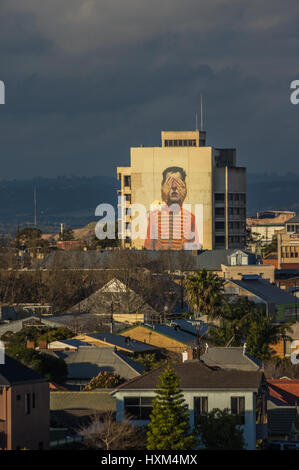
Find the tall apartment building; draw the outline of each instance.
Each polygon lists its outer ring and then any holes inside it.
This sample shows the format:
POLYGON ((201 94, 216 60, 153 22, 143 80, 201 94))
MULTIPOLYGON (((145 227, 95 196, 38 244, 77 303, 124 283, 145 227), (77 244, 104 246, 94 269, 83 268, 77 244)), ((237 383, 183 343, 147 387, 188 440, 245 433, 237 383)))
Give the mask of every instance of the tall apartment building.
POLYGON ((132 214, 130 204, 141 204, 146 207, 148 217, 152 207, 159 208, 163 202, 163 184, 168 176, 174 176, 174 180, 182 178, 185 189, 183 202, 191 207, 190 212, 199 214, 197 229, 200 249, 217 249, 244 248, 246 243, 246 168, 236 166, 236 149, 221 149, 206 145, 206 131, 162 131, 161 136, 162 142, 161 147, 135 147, 130 149, 130 167, 117 167, 117 175, 122 187, 118 190, 119 200, 119 215, 118 226, 119 232, 122 236, 122 243, 124 247, 140 249, 146 247, 145 236, 135 239, 131 237, 132 214))

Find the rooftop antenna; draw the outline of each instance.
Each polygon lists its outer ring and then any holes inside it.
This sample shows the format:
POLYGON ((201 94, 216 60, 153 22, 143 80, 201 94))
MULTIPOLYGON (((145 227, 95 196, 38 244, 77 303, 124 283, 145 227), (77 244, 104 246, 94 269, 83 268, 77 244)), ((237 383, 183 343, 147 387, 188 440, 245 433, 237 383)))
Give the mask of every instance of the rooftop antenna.
POLYGON ((200 127, 200 131, 203 131, 203 104, 202 95, 200 95, 201 111, 200 127))
POLYGON ((198 118, 197 111, 195 115, 195 119, 196 129, 194 130, 198 131, 198 118))
POLYGON ((37 224, 37 208, 36 191, 36 186, 34 186, 34 225, 36 228, 37 224))

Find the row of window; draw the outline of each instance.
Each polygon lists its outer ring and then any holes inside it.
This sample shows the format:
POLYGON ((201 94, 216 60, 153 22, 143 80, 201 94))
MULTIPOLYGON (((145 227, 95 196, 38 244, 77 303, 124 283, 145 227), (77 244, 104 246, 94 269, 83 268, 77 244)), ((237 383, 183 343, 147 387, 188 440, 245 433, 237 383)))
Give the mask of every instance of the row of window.
MULTIPOLYGON (((165 147, 180 147, 185 146, 183 147, 190 146, 195 147, 196 145, 196 139, 187 139, 171 140, 167 139, 169 140, 165 140, 164 143, 165 147)), ((205 144, 205 140, 199 140, 199 144, 200 146, 204 146, 205 144)))
MULTIPOLYGON (((245 223, 243 222, 229 222, 229 229, 234 230, 232 229, 245 230, 245 223)), ((224 230, 225 228, 225 222, 223 221, 216 221, 215 224, 215 230, 224 230)))
MULTIPOLYGON (((244 217, 246 216, 246 208, 244 207, 229 207, 229 215, 238 215, 244 217)), ((223 207, 215 207, 215 216, 218 217, 224 217, 225 215, 225 208, 223 207)))
MULTIPOLYGON (((236 244, 245 245, 246 239, 246 237, 244 236, 232 235, 234 236, 229 236, 228 239, 229 244, 236 244)), ((224 245, 225 243, 225 236, 216 235, 215 238, 215 244, 218 245, 224 245)))
MULTIPOLYGON (((153 397, 124 397, 124 407, 125 415, 129 417, 134 420, 149 420, 153 407, 153 397)), ((208 414, 208 397, 194 397, 194 425, 199 425, 202 418, 208 414)), ((243 425, 245 422, 245 397, 231 397, 231 413, 238 416, 238 424, 243 425)))
POLYGON ((299 254, 298 256, 298 251, 290 251, 283 249, 281 251, 281 257, 284 258, 298 258, 299 254))
POLYGON ((286 229, 287 229, 287 233, 299 233, 299 223, 298 225, 292 224, 287 224, 286 229))
MULTIPOLYGON (((244 193, 229 193, 228 196, 228 200, 231 201, 240 201, 245 203, 246 201, 246 194, 244 193)), ((215 193, 214 196, 215 203, 220 202, 224 202, 225 200, 225 193, 215 193)))

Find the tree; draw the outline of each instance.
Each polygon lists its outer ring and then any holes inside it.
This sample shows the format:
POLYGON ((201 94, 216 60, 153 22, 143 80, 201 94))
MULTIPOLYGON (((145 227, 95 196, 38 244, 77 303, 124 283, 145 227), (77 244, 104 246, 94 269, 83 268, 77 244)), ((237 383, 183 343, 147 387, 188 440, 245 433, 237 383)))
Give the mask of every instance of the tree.
POLYGON ((232 346, 240 346, 246 341, 247 351, 252 355, 261 361, 265 361, 271 359, 271 344, 275 344, 280 340, 285 340, 289 338, 286 333, 290 328, 288 324, 275 324, 271 315, 267 316, 262 307, 258 307, 246 298, 241 298, 236 302, 225 305, 221 312, 219 326, 210 330, 209 335, 211 342, 217 345, 226 345, 229 341, 232 346))
POLYGON ((74 240, 74 234, 72 228, 67 228, 61 232, 58 237, 58 240, 61 241, 69 241, 74 240))
POLYGON ((98 449, 98 448, 107 450, 142 449, 145 447, 145 440, 144 431, 137 426, 133 426, 128 418, 126 418, 121 422, 116 422, 115 420, 114 413, 108 411, 101 422, 99 416, 95 415, 93 417, 91 423, 80 430, 80 434, 84 436, 84 443, 87 448, 98 449))
POLYGON ((215 408, 207 414, 207 416, 202 421, 199 427, 199 434, 202 442, 207 450, 242 450, 245 444, 243 434, 243 430, 238 427, 238 418, 230 413, 228 409, 221 410, 217 408, 215 408))
POLYGON ((63 384, 66 379, 67 375, 67 367, 63 359, 58 358, 51 356, 47 354, 42 354, 35 350, 14 345, 7 348, 7 354, 50 380, 58 383, 63 384))
POLYGON ((222 281, 215 273, 208 272, 205 268, 189 276, 185 284, 188 300, 191 306, 197 314, 198 316, 203 315, 207 315, 211 317, 217 315, 222 305, 223 296, 222 298, 223 288, 222 281))
POLYGON ((98 388, 114 388, 121 384, 124 380, 119 375, 112 372, 106 371, 101 371, 97 376, 92 378, 89 383, 85 386, 84 391, 91 391, 98 388))
POLYGON ((184 400, 183 394, 179 387, 179 381, 173 369, 168 365, 160 377, 157 390, 155 391, 156 396, 153 402, 153 409, 150 418, 150 423, 148 427, 147 440, 147 450, 190 450, 195 448, 197 441, 194 433, 191 433, 189 427, 189 416, 188 407, 184 400))

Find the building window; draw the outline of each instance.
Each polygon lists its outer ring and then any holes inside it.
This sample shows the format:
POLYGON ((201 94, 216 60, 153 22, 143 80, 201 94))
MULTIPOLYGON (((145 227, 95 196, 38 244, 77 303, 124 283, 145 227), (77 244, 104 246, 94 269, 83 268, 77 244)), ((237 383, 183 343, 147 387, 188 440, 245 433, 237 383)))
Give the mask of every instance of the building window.
POLYGON ((21 395, 18 394, 16 397, 16 400, 19 401, 21 400, 21 395))
POLYGON ((218 217, 224 217, 224 207, 216 207, 215 210, 215 216, 218 217))
POLYGON ((215 202, 224 202, 225 198, 225 194, 223 193, 215 193, 214 198, 215 196, 215 202))
POLYGON ((215 222, 215 230, 218 231, 223 231, 225 229, 225 225, 223 221, 219 222, 215 222))
POLYGON ((200 425, 201 419, 206 416, 207 416, 208 410, 208 397, 194 397, 194 426, 196 426, 200 425))
POLYGON ((225 237, 223 236, 217 236, 216 235, 215 240, 216 245, 223 245, 225 242, 225 237))
POLYGON ((245 422, 245 397, 231 397, 231 413, 237 416, 238 418, 238 424, 243 425, 245 422))
POLYGON ((130 204, 131 202, 131 194, 124 194, 125 200, 129 202, 130 204))
POLYGON ((30 395, 28 392, 25 396, 25 412, 26 414, 30 414, 31 409, 30 404, 30 395))
POLYGON ((126 415, 134 420, 149 420, 149 418, 153 408, 153 397, 124 397, 124 410, 126 415))
POLYGON ((125 175, 124 178, 124 186, 130 187, 131 189, 131 176, 129 175, 125 175))
POLYGON ((32 395, 32 408, 34 409, 36 406, 36 395, 34 392, 32 395))

